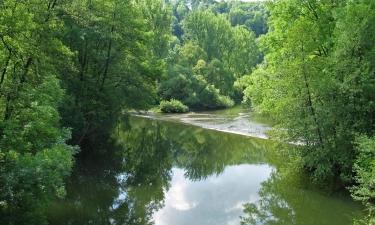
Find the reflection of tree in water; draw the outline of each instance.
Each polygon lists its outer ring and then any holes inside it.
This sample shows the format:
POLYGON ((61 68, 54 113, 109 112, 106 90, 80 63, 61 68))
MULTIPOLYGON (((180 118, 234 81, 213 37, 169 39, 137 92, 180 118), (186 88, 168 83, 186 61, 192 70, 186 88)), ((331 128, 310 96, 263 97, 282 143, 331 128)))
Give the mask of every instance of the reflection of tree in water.
POLYGON ((115 145, 107 144, 106 151, 94 151, 104 153, 96 156, 91 155, 79 160, 67 186, 67 196, 66 200, 54 203, 51 207, 49 218, 50 224, 69 224, 73 225, 96 224, 103 225, 101 224, 141 225, 152 224, 151 220, 153 212, 163 206, 164 193, 163 191, 168 185, 170 180, 171 162, 170 158, 169 144, 163 136, 163 132, 159 125, 140 128, 134 127, 131 132, 124 132, 126 136, 115 145))
POLYGON ((241 217, 241 224, 244 225, 329 225, 347 225, 352 224, 352 220, 354 212, 355 206, 348 204, 349 198, 343 198, 343 196, 329 196, 325 193, 319 193, 315 190, 311 190, 311 186, 307 178, 299 174, 297 175, 287 171, 285 167, 281 171, 274 170, 270 178, 262 184, 262 188, 259 192, 259 202, 244 204, 244 210, 245 216, 241 217))
POLYGON ((186 171, 185 174, 190 180, 201 180, 207 178, 208 176, 221 174, 227 166, 247 163, 256 164, 265 163, 266 159, 266 154, 267 144, 264 140, 250 139, 252 138, 247 139, 241 136, 228 134, 222 132, 208 131, 203 129, 184 125, 186 127, 180 132, 175 132, 175 127, 170 126, 167 130, 170 137, 173 142, 175 147, 174 149, 176 158, 175 160, 176 166, 182 168, 186 171))
POLYGON ((291 225, 296 224, 294 220, 294 214, 293 209, 289 207, 288 202, 280 196, 278 192, 275 192, 273 185, 278 175, 274 172, 273 172, 270 179, 262 184, 262 188, 259 192, 260 201, 256 203, 251 203, 245 204, 244 212, 246 216, 242 218, 241 224, 264 224, 271 225, 275 224, 282 225, 291 225))
POLYGON ((124 130, 118 141, 125 149, 123 159, 124 157, 124 163, 126 182, 122 183, 121 187, 124 192, 129 198, 136 199, 135 205, 145 210, 144 215, 147 215, 146 221, 151 221, 152 213, 159 209, 163 206, 164 198, 164 190, 168 189, 171 178, 172 159, 172 155, 170 150, 171 144, 166 135, 165 128, 155 121, 151 123, 142 123, 134 124, 129 131, 124 130))
MULTIPOLYGON (((186 171, 185 175, 192 180, 199 180, 204 179, 211 175, 218 175, 223 172, 226 166, 231 165, 237 165, 245 163, 258 164, 267 162, 272 143, 260 139, 246 138, 242 136, 229 134, 221 132, 209 131, 199 128, 182 124, 156 121, 138 118, 131 118, 132 124, 131 130, 120 134, 125 144, 129 146, 129 142, 133 143, 137 150, 137 157, 133 157, 134 151, 130 151, 126 157, 127 161, 132 161, 131 166, 138 165, 137 167, 143 171, 142 174, 146 175, 148 170, 153 172, 165 167, 165 162, 173 162, 173 166, 182 168, 186 171), (146 140, 154 140, 148 144, 146 140), (167 159, 163 161, 158 158, 167 159), (159 132, 151 132, 154 130, 159 132), (136 135, 137 133, 143 135, 136 135)), ((146 176, 141 179, 146 181, 150 178, 146 176)), ((127 168, 138 174, 133 168, 127 168)))
POLYGON ((185 176, 192 180, 200 180, 214 174, 218 175, 223 172, 226 166, 247 163, 258 164, 270 161, 268 157, 269 142, 233 135, 217 132, 209 131, 194 127, 179 124, 135 118, 131 118, 130 123, 121 125, 116 133, 116 144, 102 144, 97 146, 106 146, 104 150, 92 151, 88 152, 100 152, 100 155, 86 154, 84 158, 80 159, 70 180, 67 188, 68 194, 66 200, 55 203, 50 209, 50 224, 69 224, 73 225, 94 224, 112 224, 141 225, 152 224, 152 214, 164 205, 164 193, 169 187, 171 179, 171 172, 172 166, 182 168, 186 171, 185 176))

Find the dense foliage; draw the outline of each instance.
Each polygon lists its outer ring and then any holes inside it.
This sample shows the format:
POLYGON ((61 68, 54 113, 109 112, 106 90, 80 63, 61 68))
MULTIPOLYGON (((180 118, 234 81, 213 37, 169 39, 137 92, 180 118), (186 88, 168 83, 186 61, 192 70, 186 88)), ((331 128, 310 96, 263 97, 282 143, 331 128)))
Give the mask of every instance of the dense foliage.
POLYGON ((375 204, 374 206, 375 193, 375 137, 369 138, 365 136, 357 137, 355 144, 358 154, 356 161, 354 165, 354 169, 356 173, 355 180, 359 185, 353 187, 352 191, 354 199, 361 201, 366 205, 369 211, 368 217, 363 220, 357 223, 362 224, 375 225, 375 204))
POLYGON ((79 144, 82 152, 90 148, 84 147, 93 140, 105 140, 115 126, 122 111, 129 108, 144 109, 156 103, 156 79, 165 69, 164 56, 168 49, 168 39, 170 32, 170 9, 161 1, 148 0, 130 1, 111 0, 93 1, 70 0, 66 1, 50 0, 5 0, 0 2, 0 166, 0 216, 2 224, 46 224, 45 211, 51 199, 65 197, 64 178, 69 175, 73 164, 73 156, 77 148, 72 146, 79 144))
POLYGON ((236 80, 244 75, 249 74, 261 58, 256 42, 256 37, 266 31, 264 23, 267 14, 262 4, 250 3, 231 3, 208 1, 187 1, 181 0, 173 3, 173 34, 168 61, 168 69, 159 86, 159 95, 163 100, 177 99, 194 109, 208 109, 223 108, 233 106, 234 102, 240 102, 242 95, 242 89, 234 85, 236 80))
POLYGON ((171 101, 166 101, 164 100, 160 102, 160 110, 165 113, 184 113, 189 111, 189 108, 185 105, 179 101, 174 99, 169 100, 171 101))
POLYGON ((278 123, 278 134, 289 141, 303 143, 302 164, 307 171, 311 172, 316 180, 326 180, 339 177, 342 182, 350 184, 354 181, 358 185, 353 194, 369 203, 374 201, 374 165, 372 161, 373 155, 373 146, 369 140, 361 138, 356 141, 357 135, 366 135, 373 138, 375 131, 375 107, 374 103, 375 89, 375 16, 375 2, 370 0, 346 1, 318 1, 278 0, 269 3, 270 16, 269 21, 269 33, 263 37, 261 43, 265 56, 265 62, 249 76, 245 77, 241 81, 247 88, 245 92, 245 100, 249 102, 256 108, 274 118, 278 123))
POLYGON ((60 118, 58 107, 64 95, 58 78, 59 72, 69 65, 69 59, 72 53, 56 36, 61 32, 63 25, 57 18, 58 7, 54 4, 46 4, 46 1, 23 1, 9 0, 0 2, 0 64, 1 68, 0 93, 0 217, 2 223, 11 224, 24 224, 27 220, 29 224, 44 224, 43 211, 46 205, 51 198, 64 196, 64 177, 69 175, 73 161, 73 147, 65 143, 70 137, 70 130, 60 127, 60 118))
POLYGON ((74 128, 73 133, 74 143, 80 143, 88 138, 95 139, 108 133, 116 123, 119 114, 124 108, 143 109, 155 103, 155 81, 163 70, 163 62, 162 57, 166 42, 163 38, 164 33, 169 34, 168 9, 159 1, 123 1, 110 0, 106 1, 75 1, 65 9, 67 14, 63 18, 68 28, 63 36, 64 42, 76 53, 73 60, 75 71, 63 71, 61 76, 68 95, 64 103, 62 112, 65 124, 74 128), (162 18, 149 16, 154 14, 162 18), (160 19, 164 23, 159 23, 160 19))

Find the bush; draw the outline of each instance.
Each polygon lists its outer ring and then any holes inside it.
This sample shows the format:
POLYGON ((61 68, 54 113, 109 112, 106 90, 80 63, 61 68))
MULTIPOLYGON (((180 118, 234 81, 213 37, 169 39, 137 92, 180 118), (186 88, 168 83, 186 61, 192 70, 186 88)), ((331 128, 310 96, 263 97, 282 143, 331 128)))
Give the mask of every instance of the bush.
POLYGON ((374 202, 375 198, 375 137, 369 138, 365 136, 362 136, 356 139, 356 147, 359 153, 354 166, 354 169, 356 173, 356 180, 358 184, 354 189, 353 196, 358 200, 365 202, 374 202))
POLYGON ((362 136, 356 139, 356 148, 359 153, 354 166, 354 171, 356 174, 355 180, 358 184, 352 188, 352 194, 355 199, 363 202, 367 208, 369 214, 367 218, 362 221, 358 221, 357 225, 358 224, 362 224, 375 225, 375 204, 374 206, 375 198, 375 137, 370 138, 366 136, 362 136))
POLYGON ((218 107, 225 108, 233 107, 234 106, 234 102, 230 97, 226 96, 224 96, 220 95, 218 98, 218 104, 217 102, 218 107))
POLYGON ((186 99, 184 103, 188 105, 190 107, 196 109, 219 109, 231 107, 234 105, 234 101, 229 97, 227 96, 221 95, 219 90, 212 85, 208 85, 204 84, 207 86, 202 85, 203 89, 197 94, 195 92, 189 96, 190 97, 186 99))
POLYGON ((160 110, 165 113, 184 113, 189 111, 189 108, 178 100, 172 99, 169 101, 164 101, 166 100, 161 101, 160 106, 160 110))

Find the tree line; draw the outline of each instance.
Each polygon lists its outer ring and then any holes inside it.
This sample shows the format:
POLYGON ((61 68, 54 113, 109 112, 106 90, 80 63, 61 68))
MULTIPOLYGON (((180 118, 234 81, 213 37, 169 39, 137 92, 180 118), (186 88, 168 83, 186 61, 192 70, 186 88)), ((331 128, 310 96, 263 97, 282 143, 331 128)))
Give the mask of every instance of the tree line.
POLYGON ((270 12, 268 33, 260 39, 260 45, 264 55, 264 60, 253 73, 242 78, 241 83, 246 87, 244 100, 257 110, 272 117, 277 123, 275 135, 288 141, 301 143, 301 167, 310 173, 315 180, 326 182, 337 180, 349 187, 355 199, 363 201, 368 208, 369 218, 362 224, 374 224, 375 176, 375 59, 375 2, 370 0, 322 0, 318 1, 290 0, 277 0, 267 3, 270 12))

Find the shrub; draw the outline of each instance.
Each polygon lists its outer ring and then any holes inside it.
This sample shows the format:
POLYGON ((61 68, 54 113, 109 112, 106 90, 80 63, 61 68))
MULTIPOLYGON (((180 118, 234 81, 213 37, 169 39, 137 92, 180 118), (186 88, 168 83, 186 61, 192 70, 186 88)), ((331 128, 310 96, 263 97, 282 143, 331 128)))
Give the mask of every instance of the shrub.
POLYGON ((234 101, 229 97, 227 96, 221 95, 219 90, 212 85, 207 84, 203 89, 197 94, 193 93, 195 94, 190 95, 188 99, 186 99, 185 103, 189 106, 195 109, 219 109, 231 107, 234 105, 234 101))
POLYGON ((184 113, 189 111, 189 108, 178 100, 172 99, 169 101, 164 101, 166 100, 161 101, 160 106, 160 110, 165 113, 184 113))
POLYGON ((227 108, 232 107, 234 106, 234 102, 230 97, 226 96, 224 96, 220 95, 218 98, 218 104, 217 102, 218 107, 223 108, 227 108))
POLYGON ((374 206, 375 198, 375 137, 370 138, 366 136, 362 136, 356 139, 356 148, 359 153, 354 166, 354 171, 356 174, 355 181, 356 179, 357 184, 352 190, 352 194, 355 200, 359 200, 363 202, 367 208, 369 214, 367 218, 362 221, 357 221, 357 224, 362 224, 375 225, 375 204, 374 206))

